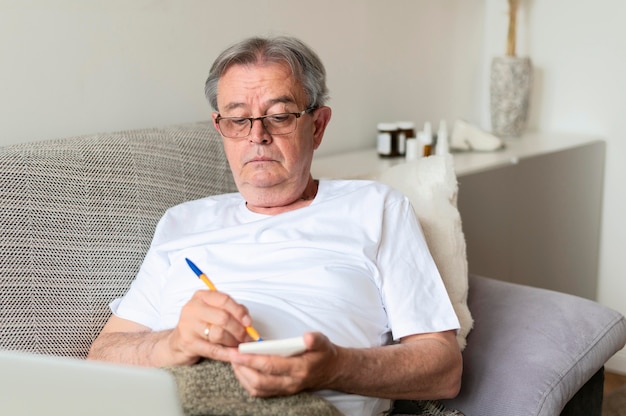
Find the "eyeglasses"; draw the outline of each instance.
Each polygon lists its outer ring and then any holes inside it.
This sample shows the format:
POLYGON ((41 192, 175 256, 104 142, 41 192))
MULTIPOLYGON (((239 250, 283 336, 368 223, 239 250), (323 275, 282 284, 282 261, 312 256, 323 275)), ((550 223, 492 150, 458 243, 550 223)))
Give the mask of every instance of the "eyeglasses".
POLYGON ((246 138, 251 132, 254 120, 260 120, 265 130, 271 135, 284 135, 292 133, 296 130, 297 124, 297 119, 306 113, 310 113, 317 108, 309 108, 300 112, 272 114, 254 118, 250 117, 224 117, 217 115, 216 122, 222 135, 228 138, 246 138))

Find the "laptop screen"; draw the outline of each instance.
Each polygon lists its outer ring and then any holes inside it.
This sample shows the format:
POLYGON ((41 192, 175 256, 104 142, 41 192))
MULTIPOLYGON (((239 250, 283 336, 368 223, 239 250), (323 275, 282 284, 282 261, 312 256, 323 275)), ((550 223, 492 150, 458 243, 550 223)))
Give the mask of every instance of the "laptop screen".
POLYGON ((31 415, 95 415, 120 416, 124 415, 177 416, 183 415, 174 378, 166 370, 118 365, 70 358, 47 356, 11 351, 0 351, 0 414, 20 416, 31 415))

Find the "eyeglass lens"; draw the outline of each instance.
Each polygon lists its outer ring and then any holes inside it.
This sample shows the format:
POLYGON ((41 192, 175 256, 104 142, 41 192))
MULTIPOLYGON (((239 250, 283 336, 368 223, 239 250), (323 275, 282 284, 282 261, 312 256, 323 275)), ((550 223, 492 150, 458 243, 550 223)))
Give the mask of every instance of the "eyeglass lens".
POLYGON ((250 134, 252 127, 254 121, 261 121, 265 129, 269 134, 276 135, 282 135, 291 133, 295 130, 297 123, 297 115, 292 113, 282 113, 280 114, 269 115, 256 118, 248 118, 230 117, 220 118, 218 122, 221 131, 224 136, 234 138, 239 138, 246 137, 250 134))

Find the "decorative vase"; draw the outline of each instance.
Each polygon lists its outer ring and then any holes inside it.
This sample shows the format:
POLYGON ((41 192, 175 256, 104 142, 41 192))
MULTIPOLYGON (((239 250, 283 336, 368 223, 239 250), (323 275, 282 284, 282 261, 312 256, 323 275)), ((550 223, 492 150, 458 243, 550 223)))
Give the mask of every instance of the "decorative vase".
POLYGON ((490 92, 490 106, 492 133, 502 137, 516 137, 521 135, 525 128, 527 122, 532 80, 532 67, 530 59, 526 57, 504 56, 498 56, 493 59, 491 67, 490 92))

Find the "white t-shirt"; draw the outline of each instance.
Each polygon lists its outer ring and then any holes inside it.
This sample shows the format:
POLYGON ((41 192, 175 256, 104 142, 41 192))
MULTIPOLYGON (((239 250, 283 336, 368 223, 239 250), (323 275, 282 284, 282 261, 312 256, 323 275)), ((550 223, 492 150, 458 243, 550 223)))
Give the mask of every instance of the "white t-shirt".
MULTIPOLYGON (((152 244, 136 278, 125 297, 111 302, 113 314, 159 331, 176 326, 182 308, 195 291, 207 288, 184 261, 188 257, 210 278, 219 290, 230 295, 249 309, 255 327, 265 340, 293 337, 309 331, 321 331, 335 344, 347 347, 375 347, 411 334, 459 329, 458 321, 408 199, 388 186, 370 181, 322 181, 310 206, 273 216, 254 213, 248 210, 242 196, 237 193, 209 197, 181 204, 168 210, 157 226, 152 244)), ((345 415, 374 415, 389 408, 390 401, 335 392, 320 392, 322 396, 329 400, 345 415)))

